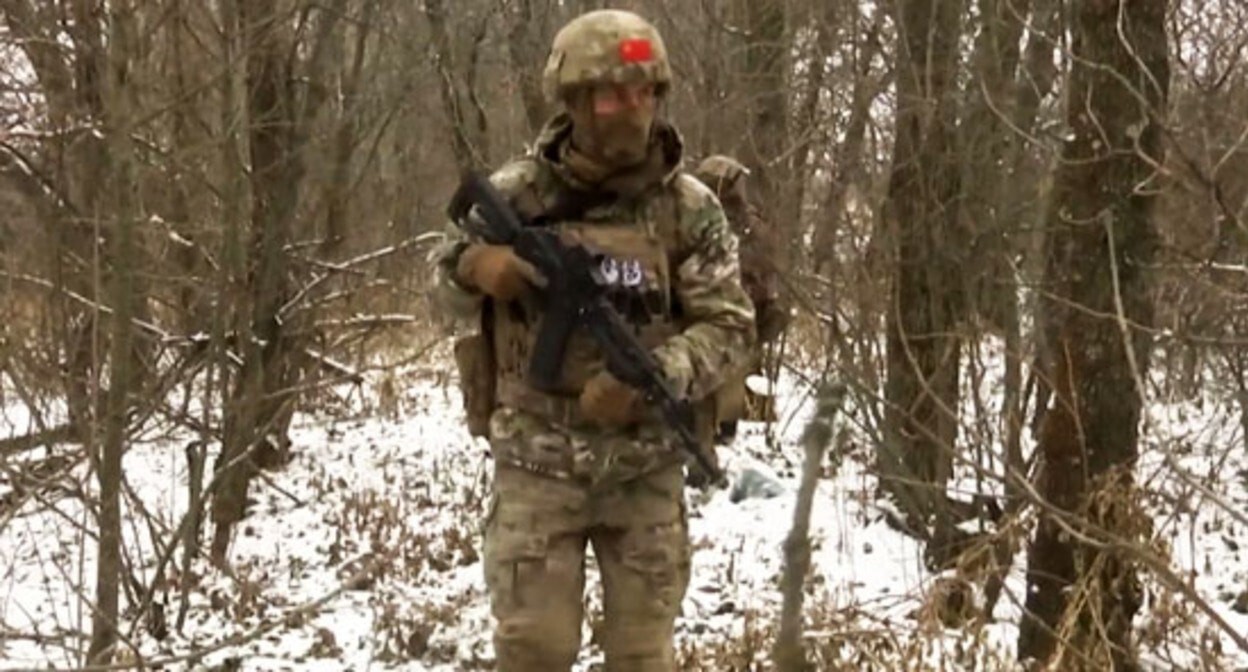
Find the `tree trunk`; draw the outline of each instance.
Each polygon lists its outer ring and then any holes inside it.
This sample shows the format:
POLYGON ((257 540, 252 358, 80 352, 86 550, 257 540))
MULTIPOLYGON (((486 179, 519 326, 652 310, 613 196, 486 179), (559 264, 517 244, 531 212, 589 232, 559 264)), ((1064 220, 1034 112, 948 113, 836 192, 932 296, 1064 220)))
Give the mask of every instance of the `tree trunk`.
POLYGON ((121 1, 111 7, 107 79, 103 121, 108 152, 98 158, 109 185, 96 216, 101 221, 116 222, 109 240, 108 258, 112 263, 110 298, 112 308, 109 362, 110 373, 103 420, 103 440, 96 465, 100 489, 98 560, 96 571, 96 606, 93 614, 88 659, 93 664, 107 664, 118 638, 119 592, 123 561, 122 550, 122 514, 121 510, 122 460, 128 435, 130 400, 138 359, 134 350, 132 318, 136 316, 137 291, 133 261, 137 250, 134 241, 134 222, 137 216, 135 194, 136 184, 129 124, 133 116, 128 103, 130 60, 134 47, 134 8, 121 1))
POLYGON ((897 500, 912 527, 924 528, 929 521, 936 522, 934 545, 943 547, 945 486, 949 476, 957 431, 958 385, 961 345, 957 330, 961 318, 960 275, 965 267, 957 226, 960 163, 955 149, 958 45, 962 3, 930 0, 906 0, 896 4, 899 38, 896 74, 897 104, 893 162, 884 216, 896 257, 891 300, 887 316, 886 434, 879 457, 881 486, 897 500))
POLYGON ((864 166, 864 157, 872 105, 888 83, 881 77, 872 78, 872 63, 881 46, 878 37, 882 17, 877 15, 869 28, 860 32, 861 12, 856 3, 850 3, 847 21, 855 40, 852 55, 852 62, 854 75, 850 98, 850 108, 840 140, 832 151, 831 182, 822 208, 824 216, 815 223, 813 251, 811 262, 816 273, 829 276, 836 264, 836 243, 841 226, 848 220, 846 209, 851 194, 862 195, 867 187, 864 166))
MULTIPOLYGON (((1027 143, 1019 139, 1014 142, 1007 165, 1012 179, 1007 182, 1004 200, 1007 211, 1006 219, 1023 222, 1030 232, 1017 235, 1013 241, 1013 252, 1022 259, 1021 274, 1026 282, 1038 282, 1043 274, 1043 235, 1041 223, 1045 217, 1045 209, 1051 200, 1048 176, 1053 171, 1028 160, 1027 143)), ((1028 28, 1029 34, 1020 72, 1015 85, 1015 128, 1035 129, 1041 102, 1057 82, 1058 69, 1054 56, 1055 49, 1066 50, 1060 36, 1065 34, 1069 20, 1058 3, 1036 2, 1028 28)), ((1035 376, 1035 416, 1033 420, 1036 432, 1048 402, 1049 388, 1047 376, 1035 376)), ((1038 369, 1044 369, 1043 358, 1048 349, 1044 342, 1046 328, 1032 330, 1032 356, 1038 369)), ((1018 313, 1029 313, 1037 323, 1044 315, 1034 294, 1026 306, 1018 305, 1018 313)))
POLYGON ((240 332, 238 343, 243 362, 226 405, 224 446, 217 467, 222 470, 214 496, 212 513, 215 528, 211 551, 213 562, 225 565, 232 525, 244 517, 248 486, 257 467, 283 460, 292 399, 289 389, 293 382, 288 353, 292 350, 278 312, 291 295, 284 247, 290 242, 302 171, 298 145, 296 103, 286 30, 274 2, 238 2, 233 5, 250 53, 244 54, 251 199, 250 225, 251 231, 247 252, 246 293, 250 313, 240 332))
POLYGON ((785 3, 781 0, 750 0, 740 10, 749 41, 744 45, 741 86, 748 102, 746 112, 746 131, 741 153, 742 162, 755 172, 752 181, 757 187, 762 209, 776 226, 782 227, 782 239, 790 239, 798 232, 796 218, 800 208, 785 199, 788 174, 786 152, 789 106, 786 70, 789 60, 786 53, 787 17, 785 3))
MULTIPOLYGON (((1143 536, 1133 489, 1133 469, 1137 456, 1137 437, 1150 345, 1146 330, 1154 320, 1147 273, 1158 241, 1152 220, 1154 168, 1162 159, 1160 119, 1164 116, 1169 77, 1165 0, 1099 0, 1079 3, 1075 12, 1067 116, 1070 132, 1057 173, 1047 229, 1045 283, 1049 358, 1054 364, 1054 404, 1045 416, 1038 449, 1043 459, 1038 486, 1041 494, 1077 529, 1095 539, 1104 538, 1103 530, 1131 541, 1143 536)), ((1042 517, 1030 549, 1026 609, 1019 640, 1019 657, 1058 661, 1059 669, 1134 669, 1131 623, 1142 599, 1133 567, 1123 553, 1103 550, 1064 533, 1053 516, 1042 517)))
POLYGON ((95 0, 76 1, 71 8, 48 7, 25 0, 0 0, 7 26, 35 70, 46 104, 51 133, 43 148, 49 176, 57 192, 50 207, 44 208, 54 243, 51 258, 52 278, 57 288, 58 342, 65 363, 62 380, 70 423, 78 440, 89 441, 89 426, 98 420, 95 410, 101 354, 95 313, 82 303, 69 297, 70 292, 96 303, 97 274, 90 262, 96 258, 96 241, 107 235, 93 218, 99 212, 105 177, 99 158, 106 152, 101 136, 80 129, 102 119, 105 54, 101 43, 102 3, 95 0), (57 45, 63 40, 58 11, 73 12, 72 20, 66 21, 73 46, 57 45))
POLYGON ((333 258, 343 247, 350 229, 350 205, 353 183, 351 168, 352 159, 360 140, 360 88, 364 81, 363 73, 369 36, 378 8, 378 0, 364 0, 360 21, 354 25, 355 37, 351 51, 350 67, 341 74, 341 98, 338 109, 339 118, 335 129, 331 162, 331 178, 326 188, 325 227, 321 251, 322 256, 333 258))
POLYGON ((425 0, 424 12, 430 26, 440 94, 451 136, 454 155, 460 170, 479 170, 489 165, 488 128, 484 110, 475 90, 476 68, 481 44, 488 22, 482 18, 476 28, 469 62, 462 73, 457 68, 457 59, 445 0, 425 0), (458 84, 462 78, 465 82, 462 87, 458 84))
MULTIPOLYGON (((1020 487, 1026 468, 1022 452, 1024 343, 1014 261, 1022 232, 1032 227, 1035 209, 1032 205, 1040 194, 1034 181, 1021 174, 1040 99, 1049 91, 1051 80, 1031 71, 1038 69, 1038 60, 1052 62, 1053 45, 1048 35, 1030 34, 1026 62, 1019 47, 1026 23, 1034 30, 1051 30, 1057 3, 1041 3, 1033 12, 1031 1, 979 0, 977 15, 981 26, 971 59, 972 71, 968 105, 961 122, 963 216, 967 224, 969 247, 975 263, 966 279, 967 309, 980 319, 972 326, 1002 335, 1005 353, 1002 399, 1006 508, 1006 514, 1016 514, 1022 503, 1020 487), (1028 82, 1025 88, 1018 85, 1020 79, 1028 82)), ((1002 537, 995 546, 998 571, 986 583, 986 602, 989 614, 996 602, 1015 551, 1010 539, 1002 537)))
POLYGON ((531 0, 519 0, 509 4, 512 8, 507 15, 507 45, 511 63, 511 68, 524 110, 530 137, 535 137, 550 114, 550 109, 542 90, 541 77, 545 56, 551 37, 549 27, 550 3, 531 0), (543 8, 535 12, 534 4, 541 4, 543 8))
MULTIPOLYGON (((1057 3, 1036 3, 1030 18, 1030 36, 1013 87, 1011 129, 1006 132, 1009 139, 1003 158, 1003 166, 1009 179, 997 183, 995 206, 1001 213, 1004 248, 1001 252, 1001 259, 1030 256, 1021 240, 1025 235, 1019 226, 1034 229, 1044 210, 1036 204, 1042 201, 1044 194, 1026 165, 1029 141, 1017 135, 1019 131, 1030 135, 1037 125, 1037 115, 1041 100, 1051 92, 1057 73, 1053 55, 1056 46, 1053 41, 1062 24, 1057 3)), ((1021 473, 1023 466, 1021 440, 1024 423, 1024 400, 1022 392, 1022 366, 1024 346, 1021 321, 1023 309, 1018 296, 1018 289, 1011 280, 1014 274, 1007 262, 997 267, 1008 291, 1000 295, 1000 325, 1005 333, 1007 355, 1003 406, 1007 417, 1006 463, 1021 473)), ((1007 480, 1006 495, 1014 493, 1017 485, 1007 480)))
POLYGON ((978 0, 978 15, 981 26, 972 57, 973 70, 968 105, 961 124, 962 184, 962 204, 972 252, 978 262, 966 276, 968 310, 972 310, 993 327, 1006 329, 1004 312, 1009 312, 1009 298, 1017 292, 1011 278, 1008 238, 1015 221, 1007 217, 1003 191, 1009 177, 1005 170, 1010 147, 1019 140, 1009 125, 1015 119, 1014 80, 1020 54, 1019 45, 1029 1, 978 0))

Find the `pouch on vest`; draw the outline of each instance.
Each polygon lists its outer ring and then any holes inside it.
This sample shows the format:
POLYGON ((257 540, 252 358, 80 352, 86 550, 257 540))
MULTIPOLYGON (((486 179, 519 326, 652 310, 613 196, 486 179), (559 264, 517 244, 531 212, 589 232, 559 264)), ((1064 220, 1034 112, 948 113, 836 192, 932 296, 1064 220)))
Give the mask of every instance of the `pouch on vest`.
POLYGON ((479 332, 459 339, 454 343, 454 354, 460 378, 460 384, 469 434, 475 437, 480 436, 489 438, 489 421, 496 404, 496 381, 493 348, 491 340, 486 333, 479 332))

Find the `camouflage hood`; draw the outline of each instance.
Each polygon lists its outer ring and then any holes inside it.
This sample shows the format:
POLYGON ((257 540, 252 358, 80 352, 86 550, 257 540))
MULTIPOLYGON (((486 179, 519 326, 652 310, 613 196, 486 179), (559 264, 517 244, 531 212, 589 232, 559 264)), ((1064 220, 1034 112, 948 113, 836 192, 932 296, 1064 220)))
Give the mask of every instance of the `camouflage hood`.
POLYGON ((656 187, 670 183, 680 172, 683 156, 683 141, 676 129, 666 122, 656 120, 651 136, 648 158, 638 166, 612 172, 597 179, 589 177, 594 171, 578 164, 587 160, 576 156, 571 146, 572 122, 566 111, 555 116, 544 126, 535 143, 534 156, 564 182, 576 189, 586 191, 606 191, 627 198, 635 198, 656 187))

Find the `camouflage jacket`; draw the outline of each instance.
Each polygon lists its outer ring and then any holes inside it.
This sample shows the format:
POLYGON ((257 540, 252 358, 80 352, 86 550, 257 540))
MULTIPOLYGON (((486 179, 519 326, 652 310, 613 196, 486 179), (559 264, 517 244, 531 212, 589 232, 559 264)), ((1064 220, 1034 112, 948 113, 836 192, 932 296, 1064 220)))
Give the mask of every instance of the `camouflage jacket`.
MULTIPOLYGON (((705 185, 679 169, 682 147, 677 133, 665 125, 655 131, 662 152, 661 171, 649 183, 638 184, 634 195, 615 199, 592 210, 586 220, 631 221, 643 222, 666 204, 674 205, 675 249, 666 250, 672 261, 668 292, 679 307, 681 329, 652 349, 677 393, 693 401, 706 399, 725 382, 724 374, 748 360, 754 339, 754 307, 741 285, 737 238, 730 229, 719 201, 705 185)), ((592 186, 581 183, 561 160, 561 150, 570 133, 569 121, 563 116, 555 118, 543 131, 530 154, 505 164, 489 178, 523 212, 526 208, 520 201, 550 194, 561 189, 592 190, 592 186)), ((456 281, 455 269, 459 254, 469 242, 463 232, 452 226, 445 241, 433 254, 437 267, 433 297, 436 305, 454 317, 479 324, 485 298, 456 281)), ((644 428, 634 439, 645 440, 657 427, 644 428)), ((492 439, 498 439, 497 422, 491 422, 492 439)))
MULTIPOLYGON (((723 364, 742 360, 752 341, 753 307, 741 284, 737 239, 729 227, 721 205, 706 185, 679 170, 680 152, 678 135, 669 131, 676 143, 675 156, 667 160, 670 169, 657 189, 674 191, 679 208, 679 237, 686 247, 672 251, 680 261, 671 290, 681 305, 687 328, 654 351, 677 390, 691 399, 701 399, 721 384, 723 364)), ((554 189, 559 179, 577 188, 586 188, 559 163, 558 143, 567 140, 567 121, 557 116, 542 132, 531 154, 503 165, 489 178, 503 193, 513 198, 534 184, 554 189)), ((456 260, 466 241, 463 232, 452 226, 444 243, 433 253, 437 268, 433 297, 438 307, 455 317, 472 321, 480 314, 483 296, 460 285, 454 277, 456 260)), ((653 199, 655 189, 640 198, 653 199)))

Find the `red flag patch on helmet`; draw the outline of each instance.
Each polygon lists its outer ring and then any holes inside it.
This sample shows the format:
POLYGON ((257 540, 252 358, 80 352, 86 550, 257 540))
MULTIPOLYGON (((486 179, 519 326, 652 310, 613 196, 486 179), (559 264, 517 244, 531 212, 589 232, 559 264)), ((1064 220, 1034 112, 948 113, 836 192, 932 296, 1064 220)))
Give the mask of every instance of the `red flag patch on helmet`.
POLYGON ((641 38, 622 39, 619 45, 619 53, 621 61, 625 63, 639 63, 648 62, 653 59, 653 48, 650 40, 641 38))

